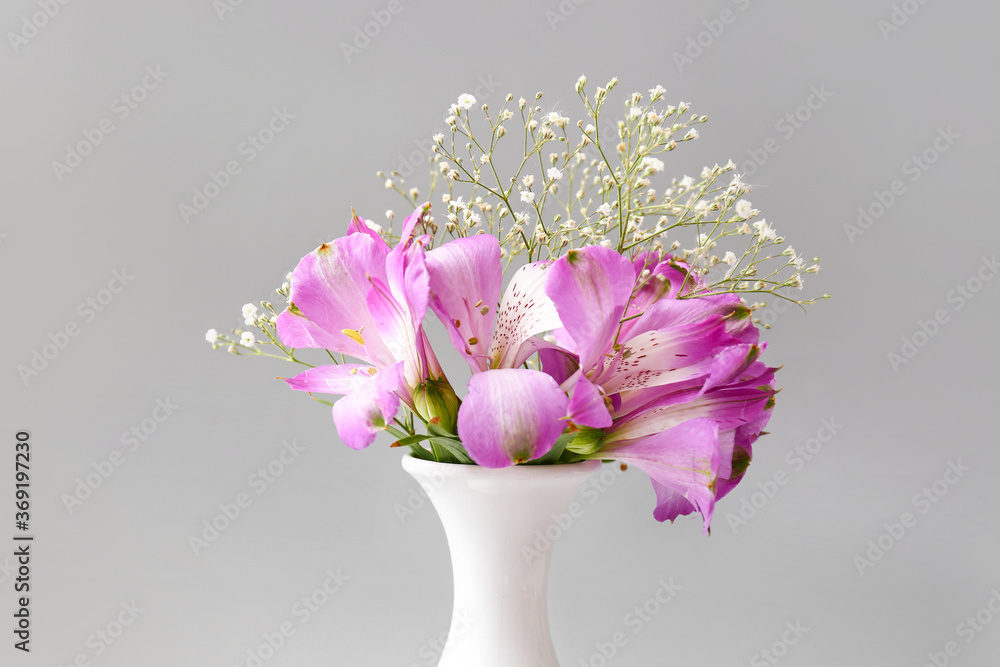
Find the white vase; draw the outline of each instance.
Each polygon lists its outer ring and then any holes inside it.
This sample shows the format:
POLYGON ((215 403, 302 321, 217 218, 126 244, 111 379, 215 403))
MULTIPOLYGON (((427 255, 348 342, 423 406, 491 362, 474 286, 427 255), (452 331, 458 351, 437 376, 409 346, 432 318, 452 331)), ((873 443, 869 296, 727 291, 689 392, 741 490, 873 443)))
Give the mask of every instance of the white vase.
POLYGON ((564 514, 585 480, 601 468, 598 460, 566 465, 539 465, 489 469, 471 465, 446 464, 417 459, 407 454, 402 465, 426 490, 445 528, 450 550, 454 580, 453 614, 450 634, 438 667, 560 667, 550 636, 547 606, 547 585, 551 537, 563 532, 557 521, 564 514))

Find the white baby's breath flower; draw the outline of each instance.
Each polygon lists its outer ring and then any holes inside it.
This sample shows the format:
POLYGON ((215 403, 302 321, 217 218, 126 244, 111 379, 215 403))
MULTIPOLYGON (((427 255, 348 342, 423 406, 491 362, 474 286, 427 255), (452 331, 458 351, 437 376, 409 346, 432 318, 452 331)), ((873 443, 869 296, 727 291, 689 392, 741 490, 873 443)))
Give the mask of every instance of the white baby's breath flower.
POLYGON ((253 333, 249 332, 243 332, 240 340, 240 344, 245 347, 250 348, 254 346, 256 342, 256 339, 253 333))
POLYGON ((612 213, 612 206, 608 203, 604 203, 597 209, 600 214, 605 217, 611 217, 612 213))
POLYGON ((433 141, 437 144, 442 144, 444 139, 444 135, 440 133, 438 133, 433 135, 433 141))
POLYGON ((207 331, 205 335, 206 341, 214 345, 219 339, 219 335, 216 329, 212 328, 207 331))
POLYGON ((474 96, 465 92, 464 94, 460 95, 457 102, 457 106, 461 109, 468 110, 472 108, 475 104, 476 100, 474 96))
POLYGON ((529 188, 533 185, 534 181, 534 176, 530 174, 523 176, 522 182, 525 188, 529 188))
POLYGON ((520 198, 522 202, 529 204, 533 204, 534 200, 534 193, 523 189, 520 193, 520 198))
POLYGON ((250 325, 254 324, 258 315, 258 309, 253 303, 246 303, 242 309, 242 314, 245 320, 245 324, 250 325))
POLYGON ((692 128, 687 133, 684 138, 684 140, 694 140, 699 138, 700 136, 699 132, 696 129, 692 128))
POLYGON ((664 163, 658 158, 648 156, 643 158, 641 165, 644 169, 648 169, 654 173, 660 173, 664 168, 664 163))
POLYGON ((735 255, 732 251, 727 251, 724 256, 722 260, 725 263, 730 266, 735 266, 737 259, 735 255))
POLYGON ((628 114, 630 118, 634 118, 640 116, 644 113, 642 108, 637 106, 632 106, 629 110, 628 114))
POLYGON ((736 202, 735 211, 737 216, 745 219, 751 217, 753 209, 750 201, 743 199, 736 202))
POLYGON ((679 182, 679 186, 684 189, 688 189, 691 188, 694 182, 692 177, 688 176, 684 176, 679 182))
POLYGON ((657 101, 665 93, 665 89, 660 85, 656 85, 653 89, 649 89, 651 101, 657 101))
POLYGON ((552 167, 547 170, 546 174, 548 178, 555 181, 562 179, 563 175, 562 171, 558 168, 552 167))
POLYGON ((767 241, 774 240, 777 236, 775 231, 764 219, 753 223, 753 227, 756 229, 758 234, 762 239, 767 241))
POLYGON ((470 227, 475 227, 481 223, 481 218, 479 214, 472 213, 469 217, 470 223, 470 227))
POLYGON ((393 183, 392 179, 386 179, 384 186, 387 189, 392 189, 393 185, 393 183))

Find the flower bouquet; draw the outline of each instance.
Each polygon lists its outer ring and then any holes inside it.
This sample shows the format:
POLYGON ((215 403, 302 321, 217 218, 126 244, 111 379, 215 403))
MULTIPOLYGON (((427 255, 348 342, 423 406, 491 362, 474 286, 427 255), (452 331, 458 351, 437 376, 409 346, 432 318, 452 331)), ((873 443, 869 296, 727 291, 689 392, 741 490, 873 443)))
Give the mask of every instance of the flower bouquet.
POLYGON ((391 209, 385 226, 353 214, 344 234, 305 255, 277 293, 288 300, 281 313, 268 301, 243 307, 244 322, 260 331, 207 332, 208 342, 234 353, 277 357, 308 368, 284 381, 295 391, 343 396, 330 406, 341 440, 354 449, 369 447, 383 430, 420 459, 493 468, 529 464, 565 464, 590 459, 633 465, 649 475, 656 494, 655 516, 660 522, 698 511, 708 531, 715 503, 741 481, 773 408, 775 369, 759 359, 765 349, 753 314, 765 304, 746 301, 747 295, 769 295, 803 305, 815 302, 787 295, 820 266, 803 260, 743 197, 751 190, 729 163, 657 185, 665 154, 696 138, 706 116, 688 115, 689 104, 663 105, 663 87, 626 97, 624 118, 609 126, 601 114, 617 79, 588 96, 585 76, 575 86, 587 117, 574 125, 558 112, 508 96, 501 109, 474 119, 475 98, 465 93, 448 111, 449 137, 434 135, 430 188, 441 188, 444 212, 439 218, 398 173, 378 175, 415 208, 396 229, 391 209), (472 376, 460 385, 445 376, 424 325, 433 312, 457 354, 468 364, 472 376), (506 179, 498 168, 511 124, 524 148, 506 179), (327 358, 315 365, 299 358, 304 348, 323 350, 327 358), (690 231, 689 248, 679 236, 690 231))
POLYGON ((610 124, 602 113, 617 79, 588 95, 584 76, 575 85, 586 116, 574 124, 560 113, 509 95, 497 112, 463 94, 446 114, 451 136, 434 135, 428 198, 441 201, 440 213, 396 172, 378 174, 413 210, 398 223, 391 209, 382 225, 353 213, 344 234, 306 254, 276 292, 288 301, 280 312, 269 301, 243 306, 244 322, 257 330, 206 334, 210 344, 236 354, 275 357, 307 368, 284 382, 330 407, 340 438, 351 448, 366 449, 383 430, 393 437, 392 446, 409 448, 403 466, 421 482, 443 465, 459 478, 431 496, 448 533, 455 570, 455 615, 471 612, 482 621, 459 648, 446 650, 441 665, 556 665, 545 614, 546 556, 517 559, 536 528, 569 502, 583 477, 608 460, 639 468, 649 476, 657 497, 653 516, 661 522, 698 512, 708 533, 716 502, 741 482, 775 404, 775 368, 764 362, 756 312, 766 304, 747 298, 781 298, 803 306, 817 300, 790 297, 820 265, 799 256, 744 197, 750 190, 730 163, 704 168, 698 177, 662 178, 664 156, 696 138, 707 117, 689 113, 689 104, 665 105, 661 86, 625 97, 625 116, 610 124), (468 378, 446 377, 428 332, 433 325, 468 367, 468 378), (537 485, 543 472, 552 470, 548 486, 537 485), (305 349, 321 351, 309 362, 305 349), (342 396, 334 404, 318 396, 342 396))

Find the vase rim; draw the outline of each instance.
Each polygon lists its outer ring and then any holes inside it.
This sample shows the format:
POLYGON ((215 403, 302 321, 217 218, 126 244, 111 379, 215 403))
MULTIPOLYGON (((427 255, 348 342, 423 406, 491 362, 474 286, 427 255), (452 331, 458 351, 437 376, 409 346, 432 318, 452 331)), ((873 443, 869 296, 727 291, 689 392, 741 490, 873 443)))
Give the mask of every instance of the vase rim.
POLYGON ((502 468, 488 468, 473 464, 446 463, 416 458, 411 452, 406 452, 402 457, 402 467, 409 472, 416 473, 424 471, 448 469, 455 473, 459 473, 467 477, 486 477, 497 478, 505 476, 538 476, 559 477, 588 476, 601 467, 602 463, 599 459, 592 459, 566 464, 553 464, 513 465, 502 468))

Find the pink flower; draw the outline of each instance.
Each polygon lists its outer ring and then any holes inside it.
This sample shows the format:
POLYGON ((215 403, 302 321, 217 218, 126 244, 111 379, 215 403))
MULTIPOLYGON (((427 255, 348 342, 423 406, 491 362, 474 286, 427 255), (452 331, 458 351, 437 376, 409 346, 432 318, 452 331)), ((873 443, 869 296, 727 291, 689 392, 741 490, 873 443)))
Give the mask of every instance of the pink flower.
POLYGON ((292 275, 290 305, 277 319, 278 335, 284 344, 294 348, 323 348, 361 360, 365 363, 318 366, 285 381, 295 390, 346 395, 333 408, 333 417, 343 441, 353 448, 364 448, 373 442, 376 434, 397 415, 400 399, 413 408, 413 392, 428 379, 440 380, 445 378, 421 324, 427 310, 429 291, 423 239, 411 237, 416 223, 429 211, 429 204, 417 208, 404 222, 400 242, 392 249, 365 221, 355 216, 349 226, 347 235, 324 245, 302 258, 292 275))

